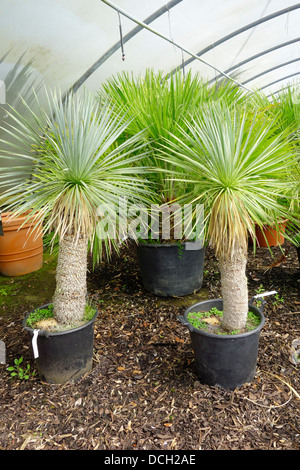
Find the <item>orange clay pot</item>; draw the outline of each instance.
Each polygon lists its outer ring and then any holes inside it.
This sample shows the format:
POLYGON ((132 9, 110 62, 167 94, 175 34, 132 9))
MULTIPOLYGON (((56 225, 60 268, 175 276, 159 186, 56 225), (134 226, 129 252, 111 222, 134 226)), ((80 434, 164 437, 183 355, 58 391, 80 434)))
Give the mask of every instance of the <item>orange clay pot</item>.
POLYGON ((0 274, 3 276, 16 276, 26 274, 37 270, 41 268, 43 264, 43 241, 41 227, 33 229, 30 219, 24 223, 28 216, 28 214, 11 219, 12 213, 7 212, 1 214, 4 236, 0 236, 0 274))
POLYGON ((256 237, 258 246, 261 247, 275 246, 282 245, 284 242, 284 237, 283 233, 285 232, 286 224, 284 221, 283 223, 278 225, 278 232, 275 225, 275 227, 272 227, 266 226, 262 229, 256 226, 256 237))

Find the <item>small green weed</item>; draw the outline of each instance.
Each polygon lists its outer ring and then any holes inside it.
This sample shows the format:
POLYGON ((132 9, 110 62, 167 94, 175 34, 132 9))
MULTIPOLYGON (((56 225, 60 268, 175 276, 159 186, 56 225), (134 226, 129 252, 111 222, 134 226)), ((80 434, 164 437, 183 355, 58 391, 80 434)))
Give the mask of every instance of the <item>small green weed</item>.
POLYGON ((20 379, 21 380, 28 380, 30 377, 35 375, 35 371, 31 371, 30 368, 30 364, 28 364, 24 369, 21 365, 23 362, 23 357, 20 357, 18 360, 17 357, 14 361, 14 366, 11 366, 7 367, 7 371, 9 371, 12 378, 16 377, 20 379))
POLYGON ((152 238, 150 235, 148 238, 144 238, 138 237, 138 243, 143 244, 161 244, 161 240, 158 238, 152 238))
MULTIPOLYGON (((37 323, 42 320, 48 319, 54 317, 53 306, 51 303, 48 307, 34 310, 28 317, 26 322, 27 326, 34 329, 36 324, 37 323)), ((91 320, 94 316, 96 312, 96 308, 89 304, 87 304, 85 308, 84 319, 83 317, 84 322, 87 322, 91 320)))
POLYGON ((184 247, 183 243, 179 240, 177 242, 178 252, 178 256, 180 260, 183 258, 184 251, 184 247))
POLYGON ((54 317, 53 308, 53 304, 52 304, 48 306, 49 307, 34 310, 29 316, 26 323, 28 327, 33 328, 34 328, 35 324, 43 319, 46 319, 54 317))
POLYGON ((87 304, 85 308, 84 319, 84 321, 88 322, 89 321, 93 318, 96 312, 96 308, 89 304, 87 304))
POLYGON ((260 323, 260 318, 256 313, 249 311, 248 314, 248 320, 253 326, 252 330, 253 329, 256 328, 260 323))
MULTIPOLYGON (((260 294, 264 292, 264 289, 263 284, 260 284, 259 288, 258 288, 255 290, 256 294, 260 294)), ((261 306, 262 302, 261 300, 255 300, 256 304, 257 307, 259 308, 261 306)))
POLYGON ((218 310, 215 306, 210 311, 202 312, 190 312, 187 317, 188 320, 195 328, 207 331, 210 329, 210 325, 206 322, 206 319, 210 317, 215 316, 220 318, 223 314, 223 312, 218 310))
MULTIPOLYGON (((189 312, 187 319, 195 328, 216 334, 235 335, 243 332, 239 330, 235 330, 230 332, 223 330, 222 323, 223 311, 218 310, 215 306, 211 310, 204 312, 189 312), (212 321, 208 321, 208 319, 212 319, 212 321)), ((260 323, 260 318, 256 313, 249 311, 245 331, 250 331, 256 328, 260 323)))
POLYGON ((271 303, 276 306, 277 305, 279 305, 279 303, 284 303, 284 298, 279 296, 278 292, 275 296, 275 300, 271 303))

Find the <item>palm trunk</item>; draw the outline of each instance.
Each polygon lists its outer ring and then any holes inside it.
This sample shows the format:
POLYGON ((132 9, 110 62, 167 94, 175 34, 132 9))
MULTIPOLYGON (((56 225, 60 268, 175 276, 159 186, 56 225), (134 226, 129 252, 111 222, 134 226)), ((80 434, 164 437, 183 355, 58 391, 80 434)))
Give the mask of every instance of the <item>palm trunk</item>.
POLYGON ((80 239, 75 242, 70 236, 66 236, 60 243, 57 268, 56 273, 56 289, 53 301, 55 319, 60 323, 71 325, 83 319, 86 304, 87 284, 86 278, 87 272, 87 239, 80 239))
POLYGON ((246 273, 246 267, 247 259, 245 255, 241 253, 237 253, 232 258, 220 260, 221 284, 222 288, 223 310, 223 325, 226 330, 230 331, 243 329, 246 324, 249 307, 248 306, 248 291, 246 273))

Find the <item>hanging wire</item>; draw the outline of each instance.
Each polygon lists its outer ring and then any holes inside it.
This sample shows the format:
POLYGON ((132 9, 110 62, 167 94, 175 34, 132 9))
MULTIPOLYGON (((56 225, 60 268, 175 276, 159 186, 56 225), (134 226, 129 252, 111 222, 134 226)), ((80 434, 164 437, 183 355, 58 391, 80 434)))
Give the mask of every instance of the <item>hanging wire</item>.
POLYGON ((117 14, 118 12, 119 23, 120 39, 121 49, 122 55, 122 59, 124 62, 125 58, 124 46, 123 39, 122 28, 120 12, 118 10, 117 14))
MULTIPOLYGON (((168 16, 169 32, 170 40, 174 48, 175 52, 177 52, 177 49, 174 43, 174 40, 172 35, 171 20, 170 9, 168 8, 168 4, 164 5, 166 6, 168 16)), ((180 49, 182 58, 182 64, 183 80, 185 79, 185 64, 183 51, 184 50, 180 49)))
POLYGON ((169 32, 170 40, 173 45, 175 52, 177 52, 177 50, 174 44, 174 41, 172 36, 171 19, 170 14, 170 10, 167 4, 164 6, 166 6, 168 17, 169 32))
POLYGON ((232 77, 227 74, 211 64, 185 48, 185 47, 177 43, 165 36, 161 33, 151 28, 146 24, 130 15, 125 11, 118 7, 108 0, 101 0, 101 1, 115 10, 120 14, 120 13, 145 29, 158 36, 171 43, 175 46, 184 51, 188 54, 195 59, 212 68, 217 72, 246 90, 253 93, 253 91, 244 86, 232 77))
POLYGON ((183 81, 185 78, 185 66, 184 55, 183 50, 181 50, 182 58, 182 67, 183 77, 183 81))

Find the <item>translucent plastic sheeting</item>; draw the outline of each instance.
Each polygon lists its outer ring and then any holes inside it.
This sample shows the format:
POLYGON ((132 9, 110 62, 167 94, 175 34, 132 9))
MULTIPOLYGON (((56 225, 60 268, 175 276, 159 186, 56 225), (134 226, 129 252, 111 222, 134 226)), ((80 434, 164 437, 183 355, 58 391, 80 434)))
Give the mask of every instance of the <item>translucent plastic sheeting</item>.
MULTIPOLYGON (((44 82, 49 88, 61 90, 62 94, 86 88, 96 93, 103 81, 118 73, 125 71, 135 74, 143 74, 147 68, 163 71, 168 74, 180 68, 187 71, 199 72, 202 77, 213 82, 225 76, 234 78, 241 86, 251 90, 261 89, 268 95, 298 80, 300 69, 300 4, 290 0, 180 0, 154 0, 148 1, 132 0, 39 0, 0 0, 0 81, 4 81, 6 92, 6 103, 15 106, 20 112, 25 113, 19 94, 31 100, 33 86, 42 95, 44 82)), ((0 126, 5 120, 5 107, 0 110, 0 126)))
POLYGON ((0 68, 0 79, 4 79, 8 69, 22 57, 22 63, 32 61, 35 72, 51 87, 59 87, 63 92, 75 85, 76 89, 84 85, 93 91, 99 88, 100 83, 111 76, 124 70, 141 74, 149 67, 162 70, 167 73, 183 65, 186 70, 199 71, 204 78, 213 79, 220 77, 219 71, 227 73, 250 89, 263 88, 267 94, 298 78, 299 70, 300 5, 290 0, 184 0, 163 1, 117 0, 113 3, 100 0, 10 0, 0 0, 0 57, 9 52, 8 56, 0 68), (137 24, 134 20, 144 23, 167 39, 161 37, 137 24), (186 51, 199 56, 206 64, 190 56, 186 51), (128 13, 128 17, 118 13, 117 8, 128 13), (167 40, 184 47, 184 52, 167 40), (123 52, 120 40, 120 25, 122 30, 123 52), (122 51, 126 56, 122 61, 122 51))

